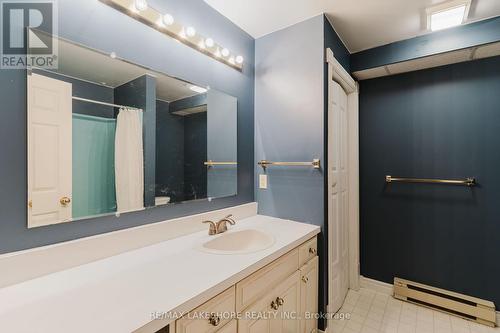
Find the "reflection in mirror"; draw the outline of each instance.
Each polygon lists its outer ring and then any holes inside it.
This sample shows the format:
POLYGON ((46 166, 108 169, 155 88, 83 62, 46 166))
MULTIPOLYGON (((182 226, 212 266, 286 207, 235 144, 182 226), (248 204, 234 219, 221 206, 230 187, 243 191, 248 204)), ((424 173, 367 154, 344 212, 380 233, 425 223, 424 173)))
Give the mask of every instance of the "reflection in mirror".
POLYGON ((28 72, 28 150, 28 228, 112 214, 118 214, 156 206, 195 200, 218 198, 237 195, 237 99, 221 92, 196 85, 131 63, 68 41, 59 39, 58 69, 31 68, 28 72))

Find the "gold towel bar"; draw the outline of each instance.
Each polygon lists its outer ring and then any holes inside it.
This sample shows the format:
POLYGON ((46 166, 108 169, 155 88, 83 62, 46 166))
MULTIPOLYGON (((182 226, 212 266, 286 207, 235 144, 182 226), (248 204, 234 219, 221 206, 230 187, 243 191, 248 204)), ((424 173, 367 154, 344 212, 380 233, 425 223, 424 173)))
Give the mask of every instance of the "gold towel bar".
POLYGON ((321 168, 321 164, 319 159, 315 159, 311 162, 273 162, 265 160, 261 160, 258 164, 259 165, 264 169, 269 166, 271 165, 278 166, 311 166, 315 169, 319 169, 321 168))
POLYGON ((225 165, 237 165, 237 162, 215 162, 211 160, 210 161, 204 162, 204 165, 208 167, 218 166, 225 165))
POLYGON ((421 183, 440 184, 463 185, 471 187, 477 185, 475 178, 471 178, 471 177, 461 180, 438 179, 428 179, 414 178, 394 177, 387 175, 385 179, 386 183, 400 182, 407 183, 421 183))

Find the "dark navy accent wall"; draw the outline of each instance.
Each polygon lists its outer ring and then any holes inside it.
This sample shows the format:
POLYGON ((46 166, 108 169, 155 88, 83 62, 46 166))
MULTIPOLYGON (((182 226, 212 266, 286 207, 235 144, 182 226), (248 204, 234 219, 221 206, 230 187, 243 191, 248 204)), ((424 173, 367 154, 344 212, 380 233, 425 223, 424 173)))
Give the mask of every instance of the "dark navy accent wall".
POLYGON ((74 0, 58 2, 59 36, 110 53, 114 51, 119 57, 189 81, 201 86, 209 86, 238 98, 238 195, 227 198, 167 206, 123 215, 119 218, 112 216, 27 230, 26 222, 26 70, 0 70, 0 94, 2 119, 9 120, 0 122, 0 254, 79 238, 151 223, 178 217, 250 202, 254 200, 254 39, 212 8, 202 0, 148 0, 149 4, 159 10, 171 13, 180 22, 194 26, 205 35, 210 36, 233 51, 245 58, 244 71, 239 72, 158 32, 98 1, 74 0))
POLYGON ((184 185, 185 200, 193 200, 207 198, 207 168, 204 164, 207 159, 207 111, 195 114, 184 116, 184 161, 185 165, 184 172, 185 176, 184 185))
POLYGON ((206 93, 204 94, 200 94, 185 98, 179 100, 173 101, 170 104, 170 112, 174 112, 186 109, 200 106, 208 104, 207 103, 207 95, 206 93))
POLYGON ((405 61, 440 53, 487 44, 500 41, 500 17, 489 19, 457 27, 443 30, 401 41, 400 41, 352 54, 351 63, 351 71, 357 71, 377 67, 393 63, 405 61))
POLYGON ((391 283, 396 276, 494 301, 498 306, 500 302, 500 262, 497 257, 500 252, 500 172, 500 57, 481 60, 370 80, 362 81, 360 89, 360 168, 361 232, 361 271, 363 276, 391 283), (476 177, 479 185, 474 187, 414 184, 395 184, 385 186, 384 175, 429 178, 453 178, 476 177))
MULTIPOLYGON (((115 88, 114 95, 115 103, 121 105, 139 108, 142 109, 143 133, 144 161, 144 207, 155 207, 156 183, 155 177, 156 175, 155 167, 156 169, 156 79, 149 75, 145 75, 115 88)), ((117 114, 120 111, 115 109, 117 114)))
POLYGON ((172 203, 184 201, 184 117, 176 115, 170 113, 168 102, 157 100, 156 133, 156 196, 169 196, 172 203))
POLYGON ((351 56, 348 50, 334 29, 328 18, 327 18, 325 14, 324 19, 324 41, 325 49, 329 47, 332 51, 335 57, 346 71, 350 73, 350 65, 351 59, 350 61, 351 56))

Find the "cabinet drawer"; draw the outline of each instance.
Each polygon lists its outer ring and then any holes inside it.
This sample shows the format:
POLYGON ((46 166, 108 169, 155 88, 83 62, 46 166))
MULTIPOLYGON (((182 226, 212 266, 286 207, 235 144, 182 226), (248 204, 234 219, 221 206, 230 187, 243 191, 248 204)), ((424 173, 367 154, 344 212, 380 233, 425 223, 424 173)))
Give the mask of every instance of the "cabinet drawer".
POLYGON ((298 270, 298 250, 295 249, 285 255, 236 284, 236 310, 241 311, 263 296, 269 291, 296 271, 298 270))
POLYGON ((232 318, 228 318, 228 314, 235 313, 235 287, 233 286, 199 307, 180 319, 176 323, 176 333, 209 333, 216 332, 229 322, 232 318), (209 320, 212 314, 213 320, 209 320))
POLYGON ((317 256, 317 239, 318 238, 314 237, 299 247, 299 267, 300 267, 305 264, 311 259, 317 256))

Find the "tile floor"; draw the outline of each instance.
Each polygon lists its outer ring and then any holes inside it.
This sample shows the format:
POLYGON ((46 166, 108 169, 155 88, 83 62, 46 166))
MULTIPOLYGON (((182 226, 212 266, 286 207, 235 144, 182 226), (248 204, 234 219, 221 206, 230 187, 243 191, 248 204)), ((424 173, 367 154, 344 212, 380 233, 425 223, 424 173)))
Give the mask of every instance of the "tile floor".
POLYGON ((328 333, 500 333, 500 328, 492 328, 426 308, 398 300, 388 295, 367 289, 362 289, 359 291, 349 291, 349 292, 344 304, 339 313, 350 314, 350 319, 337 319, 330 321, 328 333))

